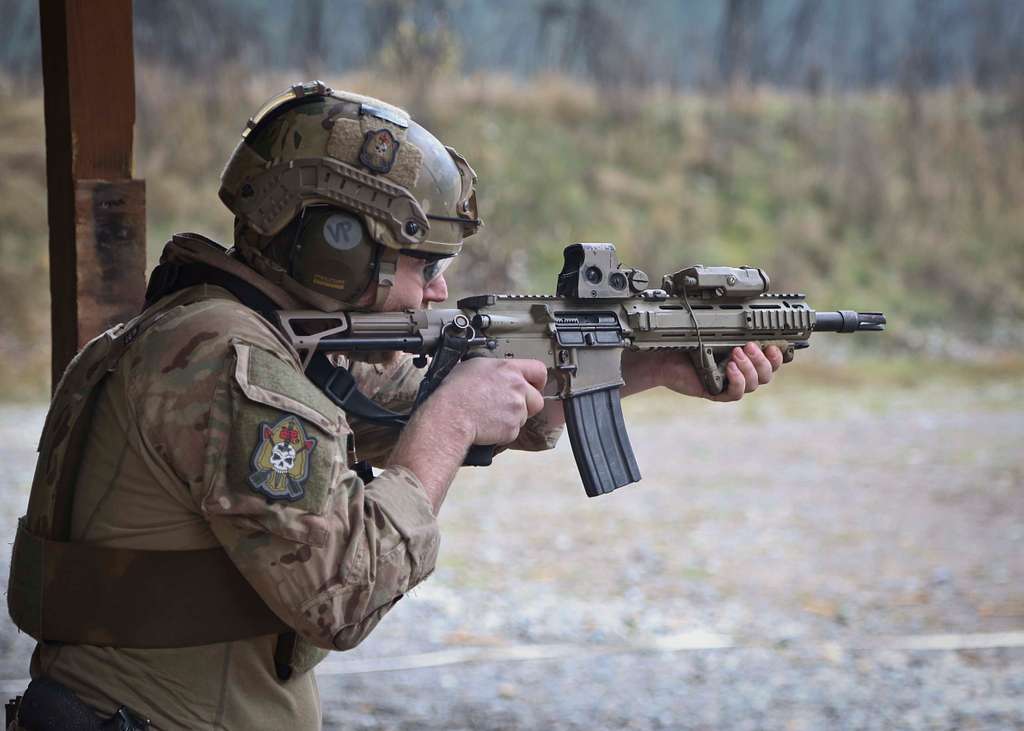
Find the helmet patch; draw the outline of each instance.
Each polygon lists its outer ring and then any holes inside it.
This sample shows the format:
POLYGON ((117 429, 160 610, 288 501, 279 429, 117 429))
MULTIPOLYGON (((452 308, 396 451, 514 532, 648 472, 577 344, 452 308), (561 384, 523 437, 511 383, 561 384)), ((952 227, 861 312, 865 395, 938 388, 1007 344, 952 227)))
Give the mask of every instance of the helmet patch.
POLYGON ((255 490, 271 500, 296 501, 304 496, 303 484, 308 478, 309 460, 318 440, 308 437, 301 421, 296 416, 288 414, 273 425, 262 421, 259 425, 259 443, 252 454, 251 464, 254 471, 247 480, 255 490))
POLYGON ((384 174, 390 171, 394 163, 400 144, 389 129, 384 128, 372 130, 365 133, 359 156, 360 163, 372 171, 384 174))

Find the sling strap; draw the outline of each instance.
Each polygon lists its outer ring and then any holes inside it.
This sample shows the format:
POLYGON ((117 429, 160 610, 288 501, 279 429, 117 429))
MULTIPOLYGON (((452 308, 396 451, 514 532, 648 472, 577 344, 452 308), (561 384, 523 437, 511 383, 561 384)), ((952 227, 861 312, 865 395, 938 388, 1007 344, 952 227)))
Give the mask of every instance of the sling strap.
MULTIPOLYGON (((147 306, 175 291, 200 284, 210 284, 224 289, 246 306, 260 314, 269 322, 275 322, 277 306, 269 297, 252 284, 226 271, 201 263, 187 263, 165 262, 156 267, 152 273, 146 296, 147 306)), ((368 421, 402 428, 407 422, 408 416, 383 408, 359 390, 353 377, 347 368, 334 365, 324 352, 317 352, 311 356, 305 374, 331 401, 351 416, 368 421)))
MULTIPOLYGON (((416 410, 423 402, 427 400, 460 361, 473 356, 469 353, 469 339, 466 335, 447 329, 442 334, 441 341, 434 352, 424 379, 421 381, 412 411, 416 410)), ((491 466, 495 451, 495 445, 474 445, 469 446, 463 465, 468 466, 491 466)))

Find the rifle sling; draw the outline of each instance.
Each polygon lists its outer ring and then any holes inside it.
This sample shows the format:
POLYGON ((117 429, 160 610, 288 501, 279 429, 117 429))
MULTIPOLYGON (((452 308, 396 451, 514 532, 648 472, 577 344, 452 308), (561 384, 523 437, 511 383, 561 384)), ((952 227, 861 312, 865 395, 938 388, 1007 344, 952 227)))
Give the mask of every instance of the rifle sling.
MULTIPOLYGON (((165 262, 154 269, 146 295, 147 305, 174 291, 199 284, 210 284, 225 289, 243 304, 258 313, 269 322, 274 323, 277 306, 270 298, 253 285, 230 273, 202 263, 181 264, 165 262)), ((333 402, 351 416, 368 421, 390 425, 400 428, 406 424, 408 416, 383 408, 359 390, 348 369, 334 365, 323 352, 316 352, 310 359, 305 374, 333 402)))
POLYGON ((387 409, 379 405, 359 390, 354 378, 347 369, 333 365, 324 352, 317 352, 310 359, 305 374, 330 400, 349 415, 363 420, 401 428, 405 426, 409 417, 387 409))

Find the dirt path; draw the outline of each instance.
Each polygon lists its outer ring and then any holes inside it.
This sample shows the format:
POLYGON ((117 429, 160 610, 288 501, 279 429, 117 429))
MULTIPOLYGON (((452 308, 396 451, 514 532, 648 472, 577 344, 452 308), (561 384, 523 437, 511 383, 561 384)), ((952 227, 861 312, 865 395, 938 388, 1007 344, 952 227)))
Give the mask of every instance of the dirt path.
MULTIPOLYGON (((361 648, 331 657, 320 673, 328 729, 566 728, 705 729, 1008 729, 1024 727, 1024 408, 1024 385, 1008 382, 877 391, 777 388, 731 407, 656 395, 628 405, 627 418, 644 482, 595 500, 585 499, 566 443, 549 454, 502 454, 491 470, 464 470, 442 512, 443 551, 436 575, 400 604, 361 648)), ((42 415, 35 409, 0 409, 0 458, 9 469, 1 479, 0 531, 9 534, 23 503, 42 415)), ((3 623, 0 678, 23 678, 30 645, 3 623)))

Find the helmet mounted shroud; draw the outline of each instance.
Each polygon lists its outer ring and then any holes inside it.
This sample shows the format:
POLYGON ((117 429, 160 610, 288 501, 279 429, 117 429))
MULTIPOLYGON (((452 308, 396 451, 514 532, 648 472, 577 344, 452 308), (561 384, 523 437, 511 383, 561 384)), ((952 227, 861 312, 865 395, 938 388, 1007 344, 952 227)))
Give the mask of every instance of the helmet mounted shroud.
POLYGON ((414 253, 431 259, 458 255, 464 239, 480 228, 475 195, 476 175, 465 159, 411 119, 407 112, 377 99, 331 89, 320 81, 296 85, 269 100, 248 122, 239 143, 221 175, 220 198, 236 217, 236 244, 243 259, 273 280, 292 279, 291 291, 320 309, 343 309, 377 280, 378 303, 385 299, 393 281, 398 252, 414 253), (329 231, 352 230, 352 220, 362 226, 358 246, 349 238, 340 249, 338 236, 324 235, 323 225, 334 214, 344 218, 333 220, 329 231), (281 238, 302 243, 300 251, 284 252, 281 238), (315 206, 325 213, 307 221, 302 211, 315 206), (285 231, 300 218, 298 228, 285 231))

